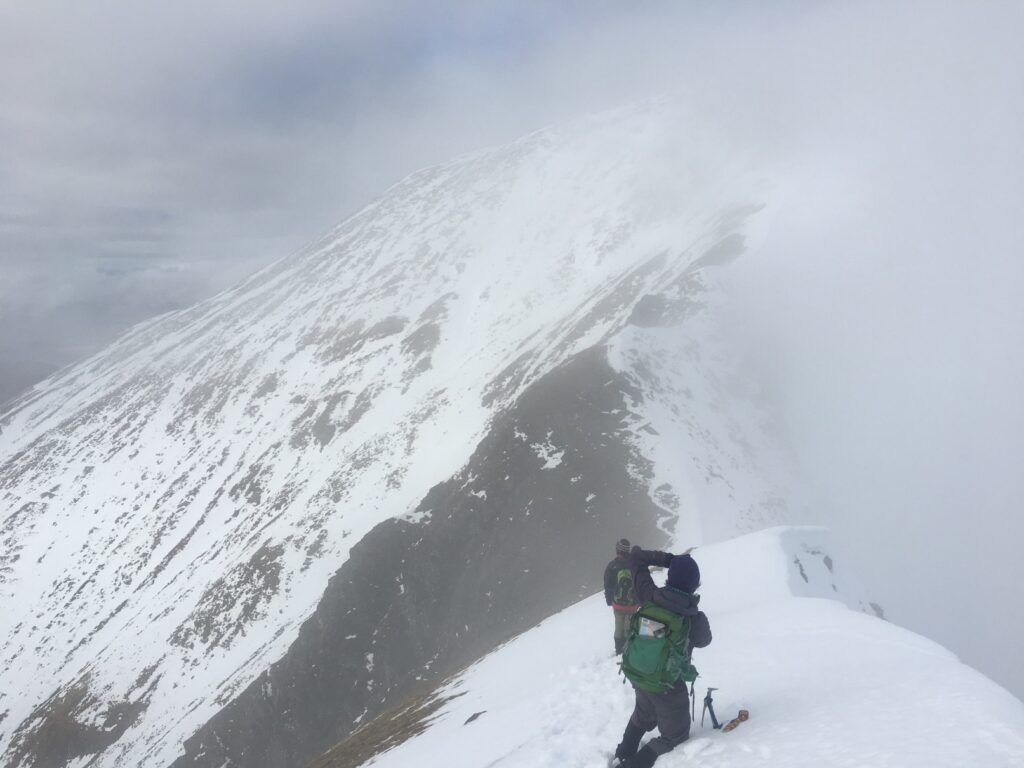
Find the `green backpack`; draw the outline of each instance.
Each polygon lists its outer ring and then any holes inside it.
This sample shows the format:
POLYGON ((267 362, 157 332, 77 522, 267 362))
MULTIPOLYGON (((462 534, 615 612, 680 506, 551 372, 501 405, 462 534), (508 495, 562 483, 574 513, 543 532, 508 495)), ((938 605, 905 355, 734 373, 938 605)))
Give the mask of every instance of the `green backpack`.
POLYGON ((617 580, 613 598, 614 603, 625 606, 631 606, 636 605, 637 601, 631 568, 620 568, 617 573, 617 580))
POLYGON ((623 674, 638 689, 663 694, 681 680, 692 683, 698 676, 697 670, 690 662, 689 632, 691 623, 688 618, 675 613, 652 602, 647 602, 632 616, 620 667, 623 674))

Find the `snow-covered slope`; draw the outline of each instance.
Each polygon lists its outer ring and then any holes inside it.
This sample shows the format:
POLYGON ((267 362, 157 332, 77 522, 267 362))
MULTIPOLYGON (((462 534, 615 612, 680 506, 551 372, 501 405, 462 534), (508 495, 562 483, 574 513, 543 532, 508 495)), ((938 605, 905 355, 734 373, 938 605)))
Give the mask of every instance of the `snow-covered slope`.
MULTIPOLYGON (((713 645, 694 653, 698 670, 696 718, 690 741, 658 761, 659 768, 710 768, 858 766, 913 768, 1015 768, 1024 764, 1024 704, 935 643, 844 604, 849 588, 838 581, 822 530, 811 528, 775 528, 695 551, 702 570, 702 606, 712 623, 713 645), (701 702, 707 687, 715 687, 714 707, 722 723, 748 708, 751 719, 727 735, 700 725, 701 702)), ((370 727, 315 764, 322 768, 359 763, 384 768, 424 765, 457 768, 605 768, 632 709, 632 689, 623 683, 610 652, 612 620, 601 595, 594 595, 549 619, 461 673, 418 707, 420 733, 395 746, 386 734, 397 730, 386 724, 375 737, 370 727)))
POLYGON ((582 120, 413 174, 321 239, 208 302, 140 326, 100 354, 53 377, 0 411, 0 746, 8 765, 144 765, 300 764, 431 676, 445 674, 595 587, 589 563, 619 535, 710 540, 784 520, 785 462, 756 396, 709 330, 716 269, 756 244, 771 206, 759 174, 720 150, 665 101, 582 120), (478 617, 491 610, 501 621, 452 623, 468 600, 478 617))

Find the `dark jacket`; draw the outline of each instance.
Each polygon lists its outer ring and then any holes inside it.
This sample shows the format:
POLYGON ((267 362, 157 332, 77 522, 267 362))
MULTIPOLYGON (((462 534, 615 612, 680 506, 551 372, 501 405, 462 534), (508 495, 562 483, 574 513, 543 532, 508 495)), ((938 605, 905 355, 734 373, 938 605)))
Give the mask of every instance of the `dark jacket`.
POLYGON ((675 613, 690 618, 690 648, 703 648, 711 643, 712 637, 709 621, 704 613, 698 609, 700 595, 690 594, 668 587, 657 587, 650 574, 649 567, 654 566, 668 567, 675 555, 659 551, 649 551, 634 547, 627 559, 632 572, 636 594, 640 604, 650 601, 675 613))
POLYGON ((619 555, 607 565, 604 575, 604 591, 607 605, 613 606, 616 610, 634 612, 639 606, 638 602, 617 602, 615 593, 618 582, 620 570, 628 569, 632 573, 631 555, 619 555))

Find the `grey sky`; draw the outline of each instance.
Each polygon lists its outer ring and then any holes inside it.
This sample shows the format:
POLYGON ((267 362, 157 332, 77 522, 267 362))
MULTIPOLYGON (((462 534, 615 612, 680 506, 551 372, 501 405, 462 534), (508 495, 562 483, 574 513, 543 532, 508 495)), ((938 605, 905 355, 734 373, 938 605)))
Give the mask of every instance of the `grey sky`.
POLYGON ((574 116, 670 89, 681 92, 728 147, 772 162, 789 197, 764 253, 737 271, 737 327, 780 384, 796 444, 818 493, 809 521, 830 523, 866 584, 894 620, 931 635, 1024 697, 1024 672, 1014 651, 1024 642, 1021 487, 1024 374, 1020 213, 1023 209, 1024 58, 1019 51, 1024 5, 1014 2, 536 2, 229 1, 217 3, 15 2, 0 9, 0 400, 54 367, 95 350, 133 321, 203 298, 306 242, 413 169, 574 116))

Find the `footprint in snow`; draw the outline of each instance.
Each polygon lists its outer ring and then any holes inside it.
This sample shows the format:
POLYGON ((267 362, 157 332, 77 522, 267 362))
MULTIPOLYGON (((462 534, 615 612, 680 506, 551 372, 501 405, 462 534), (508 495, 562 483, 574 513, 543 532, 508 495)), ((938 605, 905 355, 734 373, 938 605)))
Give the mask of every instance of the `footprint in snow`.
POLYGON ((724 749, 724 745, 720 743, 715 743, 715 740, 710 737, 703 737, 686 742, 682 750, 684 755, 688 758, 693 758, 699 755, 710 756, 721 753, 724 749))

